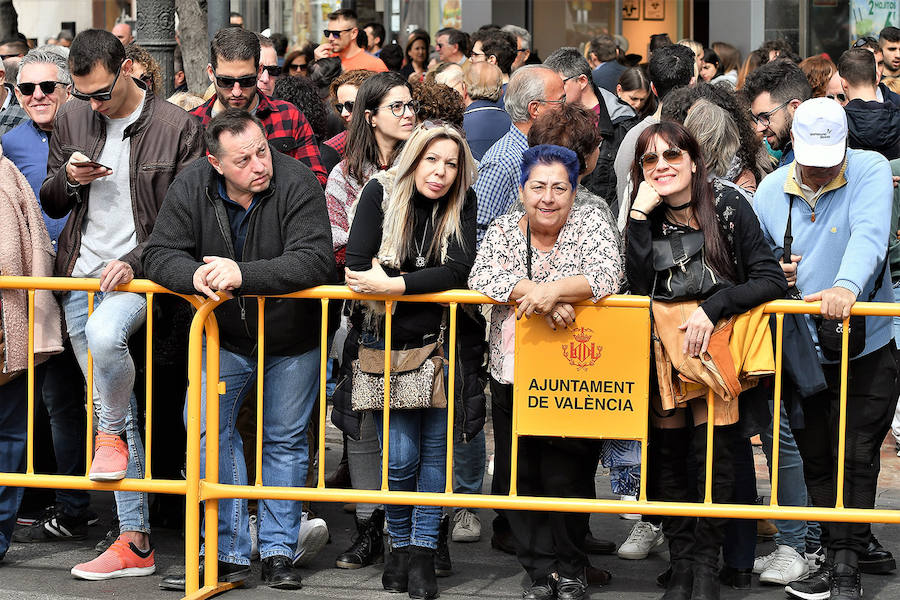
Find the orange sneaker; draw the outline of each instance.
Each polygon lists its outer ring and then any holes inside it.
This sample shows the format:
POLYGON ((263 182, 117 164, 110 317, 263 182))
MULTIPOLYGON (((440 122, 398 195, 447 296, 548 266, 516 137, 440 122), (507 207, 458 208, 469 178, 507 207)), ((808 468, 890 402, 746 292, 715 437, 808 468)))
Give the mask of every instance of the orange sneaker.
POLYGON ((127 471, 128 455, 128 449, 126 444, 119 435, 108 434, 98 431, 95 441, 95 450, 88 478, 93 481, 117 481, 123 479, 127 471))
POLYGON ((121 536, 102 554, 91 561, 77 565, 71 569, 71 574, 77 578, 88 580, 105 580, 115 578, 145 576, 155 573, 154 551, 152 549, 145 552, 141 551, 124 536, 121 536))

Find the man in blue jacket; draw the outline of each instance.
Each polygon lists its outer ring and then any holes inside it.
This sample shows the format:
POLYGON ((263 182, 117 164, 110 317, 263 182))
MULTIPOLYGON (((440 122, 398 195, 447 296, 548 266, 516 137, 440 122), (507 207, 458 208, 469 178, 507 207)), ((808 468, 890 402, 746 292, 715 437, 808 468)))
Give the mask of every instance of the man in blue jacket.
MULTIPOLYGON (((883 267, 886 257, 892 202, 892 172, 886 159, 875 152, 847 149, 847 122, 843 107, 829 98, 817 98, 801 103, 794 112, 791 134, 795 159, 765 178, 756 192, 755 204, 762 230, 777 256, 781 254, 789 213, 795 261, 784 267, 789 284, 795 284, 807 302, 820 301, 824 319, 846 319, 855 301, 893 302, 890 275, 883 267)), ((866 317, 865 347, 848 365, 844 506, 871 509, 875 501, 880 446, 890 426, 898 393, 898 375, 890 317, 866 317)), ((820 359, 829 389, 803 401, 805 428, 793 431, 804 463, 804 475, 813 505, 833 508, 836 497, 836 462, 841 380, 839 362, 826 359, 820 352, 820 359)), ((822 543, 827 552, 823 568, 801 581, 790 582, 785 591, 791 596, 804 598, 859 598, 862 592, 858 559, 865 555, 871 532, 867 523, 822 523, 822 543)), ((818 343, 815 320, 809 319, 810 332, 818 343)))

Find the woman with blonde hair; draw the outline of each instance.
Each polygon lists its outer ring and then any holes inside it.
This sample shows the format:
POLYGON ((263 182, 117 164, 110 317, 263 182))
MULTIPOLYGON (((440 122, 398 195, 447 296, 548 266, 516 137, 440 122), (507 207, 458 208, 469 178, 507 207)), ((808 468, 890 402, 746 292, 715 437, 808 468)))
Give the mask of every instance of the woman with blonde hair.
MULTIPOLYGON (((372 175, 354 207, 346 257, 346 284, 354 291, 365 294, 423 294, 464 287, 475 256, 476 197, 471 188, 476 176, 476 165, 461 131, 440 121, 427 121, 413 131, 392 169, 372 175)), ((397 391, 397 399, 392 391, 389 433, 388 480, 390 490, 440 493, 445 490, 445 465, 447 422, 446 402, 427 402, 429 407, 400 409, 404 405, 422 405, 420 390, 397 391)), ((411 598, 429 599, 438 597, 434 560, 442 511, 440 507, 386 505, 385 512, 392 547, 381 580, 386 591, 408 592, 411 598)), ((439 304, 399 302, 393 312, 391 350, 419 349, 435 344, 449 355, 446 309, 439 304)), ((356 305, 350 320, 360 331, 360 350, 384 350, 384 304, 367 302, 356 305)), ((469 395, 455 394, 463 429, 470 437, 484 426, 483 396, 478 400, 483 406, 469 406, 469 395)), ((363 399, 355 375, 352 402, 358 410, 363 399)), ((381 411, 374 409, 379 438, 383 439, 381 411)), ((382 405, 384 398, 375 398, 376 405, 382 405)))

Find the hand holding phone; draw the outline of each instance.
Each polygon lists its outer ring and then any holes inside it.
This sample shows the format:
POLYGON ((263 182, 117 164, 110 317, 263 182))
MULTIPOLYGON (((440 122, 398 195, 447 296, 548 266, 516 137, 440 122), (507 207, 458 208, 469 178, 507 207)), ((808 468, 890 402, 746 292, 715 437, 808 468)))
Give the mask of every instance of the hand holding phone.
POLYGON ((71 184, 86 185, 98 178, 107 176, 112 174, 112 169, 92 160, 87 156, 80 152, 73 152, 65 166, 67 179, 71 184))

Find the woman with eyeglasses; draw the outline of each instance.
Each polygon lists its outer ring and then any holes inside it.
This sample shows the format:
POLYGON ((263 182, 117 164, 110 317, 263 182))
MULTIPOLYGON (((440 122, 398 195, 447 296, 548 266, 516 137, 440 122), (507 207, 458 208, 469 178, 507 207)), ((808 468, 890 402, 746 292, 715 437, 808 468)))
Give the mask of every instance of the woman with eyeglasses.
POLYGON ((414 72, 423 78, 427 68, 427 64, 430 42, 430 37, 428 33, 422 30, 415 30, 409 37, 405 49, 405 63, 400 72, 403 77, 407 80, 414 72))
MULTIPOLYGON (((403 144, 410 136, 416 124, 416 112, 409 85, 398 73, 377 73, 365 80, 358 90, 348 131, 345 157, 330 174, 325 190, 336 260, 340 267, 346 263, 345 255, 350 229, 350 212, 370 178, 375 174, 391 167, 403 144)), ((381 453, 371 414, 354 412, 350 409, 352 362, 357 356, 359 329, 350 326, 344 346, 338 385, 334 393, 333 423, 348 436, 346 443, 351 483, 354 489, 380 489, 381 453)), ((336 567, 351 569, 366 566, 381 558, 384 511, 372 504, 356 503, 357 532, 351 546, 336 559, 336 567)))
MULTIPOLYGON (((371 71, 363 70, 344 71, 330 85, 330 101, 334 109, 329 116, 337 115, 343 128, 348 127, 352 118, 354 105, 359 88, 365 80, 375 74, 371 71)), ((345 157, 348 131, 344 129, 325 142, 325 143, 333 148, 343 157, 345 157)))
MULTIPOLYGON (((653 309, 657 335, 666 340, 676 332, 681 356, 673 355, 672 346, 666 346, 673 365, 706 354, 716 323, 783 296, 787 288, 784 275, 764 238, 752 208, 740 192, 718 180, 707 179, 707 168, 696 139, 682 126, 668 120, 647 128, 638 138, 632 175, 635 186, 626 231, 626 273, 632 292, 653 297, 653 305, 678 306, 669 302, 696 300, 700 305, 691 312, 685 305, 686 320, 680 324, 662 323, 653 309), (656 271, 654 265, 663 265, 667 247, 674 254, 701 261, 703 277, 688 282, 678 291, 672 285, 671 269, 656 271)), ((705 396, 678 405, 663 404, 657 377, 651 377, 650 453, 648 463, 650 490, 656 490, 657 500, 688 502, 704 498, 708 416, 705 396), (689 488, 688 463, 691 452, 697 467, 696 489, 689 488)), ((727 520, 718 518, 663 517, 663 530, 670 546, 671 576, 664 599, 719 598, 719 556, 727 520)), ((738 401, 725 402, 715 397, 712 502, 729 502, 734 484, 732 449, 738 432, 738 401)), ((656 361, 664 358, 654 347, 656 361)))
MULTIPOLYGON (((427 121, 414 130, 393 167, 373 176, 364 188, 356 206, 347 247, 346 281, 351 290, 365 294, 425 294, 464 287, 475 256, 476 197, 471 187, 476 175, 476 166, 462 132, 450 124, 427 121)), ((441 493, 445 488, 447 416, 446 398, 443 406, 390 410, 388 481, 390 490, 441 493)), ((430 599, 438 597, 435 562, 442 508, 434 506, 387 505, 385 509, 391 545, 381 580, 386 591, 407 592, 411 598, 430 599)), ((391 349, 418 348, 435 342, 449 356, 449 319, 447 309, 440 304, 398 302, 393 312, 391 349)), ((357 305, 350 320, 360 331, 359 343, 366 348, 384 348, 385 307, 382 303, 368 302, 357 305)), ((456 393, 457 418, 479 418, 462 394, 456 393)), ((383 440, 382 411, 373 411, 379 436, 383 440)), ((457 383, 463 377, 457 360, 457 383)), ((483 409, 478 429, 483 425, 483 409)))

